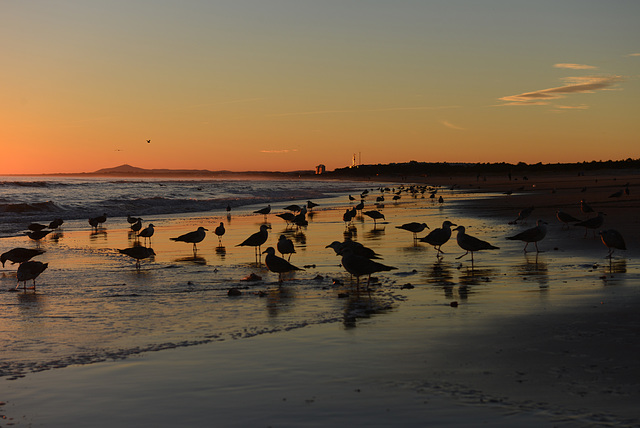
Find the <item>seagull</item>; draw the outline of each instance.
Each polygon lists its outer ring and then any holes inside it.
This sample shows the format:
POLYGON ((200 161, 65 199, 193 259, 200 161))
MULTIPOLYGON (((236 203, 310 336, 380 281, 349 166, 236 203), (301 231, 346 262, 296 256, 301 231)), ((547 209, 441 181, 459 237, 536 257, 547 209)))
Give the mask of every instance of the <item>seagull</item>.
POLYGON ((285 235, 280 235, 279 239, 277 243, 277 249, 281 254, 283 258, 285 254, 289 254, 288 259, 286 260, 290 260, 291 254, 296 253, 294 245, 292 240, 287 238, 285 235))
POLYGON ((507 237, 507 239, 512 240, 520 240, 525 242, 524 252, 527 253, 526 249, 529 243, 533 242, 536 248, 536 252, 540 252, 537 246, 537 242, 541 240, 546 236, 547 230, 547 222, 539 219, 537 222, 537 226, 523 231, 513 236, 507 237))
POLYGON ((88 222, 92 228, 97 230, 98 226, 98 222, 96 217, 92 218, 89 218, 88 222))
POLYGON ((28 225, 28 229, 32 231, 42 231, 42 230, 47 228, 47 226, 42 224, 36 223, 32 223, 28 225))
POLYGON ((293 224, 296 217, 296 215, 291 212, 284 212, 286 213, 276 214, 277 217, 279 217, 284 220, 284 221, 288 224, 286 225, 293 224))
POLYGON ((585 227, 585 236, 586 238, 589 229, 594 229, 594 237, 595 235, 595 230, 601 227, 604 222, 604 213, 598 211, 598 215, 596 217, 592 217, 586 220, 579 222, 575 224, 576 226, 585 227))
POLYGON ((38 249, 30 249, 18 247, 8 251, 0 255, 0 260, 4 268, 6 261, 11 261, 12 264, 25 262, 38 255, 43 254, 46 250, 38 249))
POLYGON ((457 226, 454 230, 458 232, 457 237, 457 242, 460 247, 466 251, 466 253, 456 258, 459 259, 471 252, 471 258, 473 264, 473 253, 477 251, 489 249, 499 249, 499 247, 494 246, 487 242, 479 239, 470 235, 466 234, 464 226, 457 226))
POLYGON ((271 210, 271 207, 269 203, 268 206, 255 211, 253 212, 259 214, 263 214, 265 217, 265 221, 267 217, 271 210))
POLYGON ((42 231, 36 231, 26 232, 26 235, 30 238, 38 242, 50 233, 52 232, 50 231, 40 230, 42 231))
POLYGON ((131 224, 135 224, 139 219, 138 217, 134 217, 129 214, 128 216, 127 214, 127 221, 131 226, 131 224))
POLYGON ((196 252, 197 248, 196 244, 200 242, 205 238, 207 229, 203 227, 198 227, 197 231, 194 231, 187 233, 175 238, 170 238, 170 240, 182 242, 193 243, 193 251, 196 252))
POLYGON ((354 207, 351 209, 347 209, 343 215, 343 221, 346 223, 344 224, 349 224, 353 219, 356 216, 357 212, 354 207))
POLYGON ((342 257, 342 266, 352 275, 356 277, 357 281, 357 287, 359 287, 359 277, 363 275, 368 275, 367 286, 370 284, 371 274, 378 272, 394 270, 396 267, 384 265, 368 258, 360 255, 355 254, 351 248, 347 247, 342 249, 341 253, 342 257))
POLYGON ((350 249, 350 251, 356 255, 362 256, 371 259, 381 259, 380 255, 373 250, 369 248, 358 242, 350 240, 343 241, 345 242, 334 241, 330 244, 324 248, 332 248, 337 255, 341 255, 344 249, 350 249))
POLYGON ((132 224, 131 225, 130 227, 132 231, 137 233, 138 232, 142 229, 142 219, 140 218, 138 218, 136 222, 132 224))
POLYGON ((145 141, 148 143, 149 143, 152 141, 149 139, 145 141))
POLYGON ((251 235, 241 243, 235 246, 251 246, 255 247, 257 257, 261 250, 260 248, 267 240, 268 236, 268 230, 272 227, 262 224, 259 231, 251 235))
POLYGON ((117 250, 122 254, 124 254, 136 259, 136 269, 140 270, 140 261, 151 256, 155 256, 156 254, 153 249, 149 247, 139 246, 134 246, 134 247, 123 249, 117 250))
POLYGON ((222 237, 225 233, 224 223, 222 222, 221 222, 218 224, 220 225, 215 228, 214 232, 218 237, 219 245, 221 245, 221 241, 222 237))
POLYGON ((446 219, 443 223, 441 228, 437 228, 431 231, 426 237, 420 238, 420 242, 424 242, 429 244, 433 246, 437 251, 437 256, 441 253, 444 254, 441 250, 441 246, 447 242, 450 238, 452 233, 451 226, 457 226, 446 219))
POLYGON ((414 241, 417 240, 417 233, 418 233, 422 232, 425 228, 429 229, 428 225, 426 223, 410 222, 411 223, 407 223, 400 226, 396 226, 396 228, 408 231, 413 233, 413 237, 414 241))
POLYGON ((518 214, 518 216, 514 221, 513 223, 515 224, 520 220, 524 220, 528 217, 529 217, 532 212, 535 208, 532 206, 526 208, 521 210, 518 214))
POLYGON ((60 218, 57 218, 55 219, 49 223, 48 228, 51 229, 56 229, 60 227, 64 222, 64 220, 60 218))
POLYGON ((143 237, 146 243, 147 238, 148 238, 150 243, 152 237, 154 233, 154 226, 151 222, 147 227, 143 229, 139 232, 138 237, 143 237))
POLYGON ((621 234, 616 230, 612 229, 608 229, 599 232, 601 239, 603 243, 609 250, 608 258, 611 258, 613 253, 614 249, 626 250, 625 242, 621 234))
POLYGON ((302 208, 298 205, 297 204, 293 204, 285 207, 284 206, 284 210, 288 211, 297 212, 301 211, 302 208))
POLYGON ((307 208, 310 210, 319 205, 320 204, 315 203, 311 201, 307 201, 307 208))
POLYGON ((101 225, 107 221, 107 217, 106 213, 102 214, 104 215, 98 216, 94 219, 97 221, 98 225, 101 225))
POLYGON ((386 220, 383 214, 376 210, 370 210, 372 211, 367 211, 362 214, 366 215, 374 220, 374 228, 377 220, 380 219, 386 220))
POLYGON ((581 200, 580 203, 580 208, 582 213, 587 214, 594 212, 595 212, 593 208, 584 200, 581 200))
POLYGON ((576 218, 569 214, 565 212, 559 210, 556 212, 556 216, 563 224, 564 222, 563 227, 566 225, 568 228, 569 223, 576 223, 581 221, 582 220, 576 218))
POLYGON ((37 261, 33 261, 29 260, 24 262, 19 265, 17 272, 17 279, 18 283, 16 289, 19 287, 19 283, 23 282, 25 291, 26 289, 26 281, 33 280, 33 287, 29 287, 34 289, 36 289, 35 279, 48 267, 48 263, 44 263, 37 261))
POLYGON ((263 253, 268 254, 265 258, 265 264, 269 270, 273 272, 278 273, 279 277, 279 282, 283 282, 283 274, 287 272, 298 270, 304 270, 293 265, 283 258, 276 256, 274 247, 268 247, 263 253))

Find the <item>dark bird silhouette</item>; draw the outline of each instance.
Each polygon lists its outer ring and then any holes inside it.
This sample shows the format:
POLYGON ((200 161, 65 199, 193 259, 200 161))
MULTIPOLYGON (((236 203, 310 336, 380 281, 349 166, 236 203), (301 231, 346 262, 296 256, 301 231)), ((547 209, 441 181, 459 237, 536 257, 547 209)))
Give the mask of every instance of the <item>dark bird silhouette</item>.
POLYGON ((372 210, 364 212, 363 213, 363 214, 373 219, 374 221, 374 227, 376 224, 377 220, 381 219, 386 220, 383 214, 376 210, 372 210))
POLYGON ((287 260, 290 260, 291 254, 296 253, 295 248, 292 240, 287 238, 285 235, 280 235, 279 239, 277 243, 277 249, 280 254, 284 257, 286 253, 288 256, 287 260))
POLYGON ((470 235, 466 234, 464 226, 457 226, 454 230, 458 232, 457 237, 457 243, 466 253, 456 258, 459 259, 465 256, 469 253, 471 253, 472 264, 474 260, 473 256, 476 251, 492 249, 499 249, 499 248, 485 241, 479 239, 470 235))
POLYGON ((268 206, 255 211, 253 212, 259 214, 263 214, 266 221, 267 216, 270 212, 271 211, 271 207, 269 203, 268 206))
POLYGON ((218 238, 219 245, 221 245, 221 240, 226 231, 223 222, 220 222, 218 226, 215 228, 214 232, 218 238))
POLYGON ((576 223, 581 221, 580 219, 576 218, 569 214, 565 212, 558 210, 556 214, 557 219, 563 223, 563 227, 567 225, 567 228, 570 223, 576 223))
POLYGON ((269 247, 263 252, 267 254, 265 258, 265 264, 269 270, 279 275, 279 282, 283 282, 283 274, 293 271, 300 270, 304 270, 300 268, 293 265, 288 261, 283 258, 276 256, 274 247, 269 247))
POLYGON ((518 221, 522 221, 529 217, 535 208, 532 206, 526 208, 521 210, 518 214, 517 218, 513 222, 515 225, 518 221))
POLYGON ((414 241, 417 240, 417 233, 418 233, 422 232, 425 228, 429 228, 427 224, 426 223, 410 222, 411 223, 407 223, 400 226, 396 226, 396 228, 412 232, 414 241))
POLYGON ((42 230, 47 228, 47 226, 43 224, 35 223, 30 223, 27 228, 31 231, 42 231, 42 230))
POLYGON ((149 143, 152 141, 149 139, 145 141, 148 143, 149 143))
POLYGON ((254 246, 256 253, 257 258, 261 253, 261 245, 267 241, 268 235, 268 229, 271 229, 270 226, 262 224, 259 231, 251 235, 241 243, 235 246, 254 246))
POLYGON ((589 214, 596 211, 584 200, 581 200, 580 202, 580 206, 581 212, 585 214, 589 214))
POLYGON ((26 235, 31 239, 39 243, 39 241, 48 235, 52 231, 48 230, 39 230, 41 231, 36 231, 26 232, 26 235))
POLYGON ((26 285, 26 281, 31 280, 33 281, 33 287, 29 287, 35 290, 36 286, 35 279, 48 267, 48 263, 41 263, 43 262, 29 260, 24 262, 19 265, 17 272, 17 279, 18 283, 16 289, 19 287, 20 282, 23 282, 24 289, 27 289, 26 285))
POLYGON ((445 244, 450 238, 452 234, 451 226, 457 226, 446 219, 443 223, 441 228, 437 228, 431 231, 428 235, 424 237, 419 239, 420 242, 424 242, 429 244, 433 246, 437 251, 437 256, 444 254, 441 250, 441 246, 445 244))
POLYGON ((130 225, 130 227, 132 231, 137 233, 138 232, 142 229, 142 220, 141 218, 137 218, 137 221, 134 223, 130 225))
POLYGON ((285 207, 284 206, 284 210, 294 212, 300 212, 302 208, 298 205, 296 204, 292 204, 285 207))
POLYGON ((60 218, 57 218, 55 219, 49 223, 48 228, 54 230, 54 229, 58 229, 64 222, 64 220, 60 218))
POLYGON ((330 244, 324 248, 332 248, 337 255, 341 255, 343 251, 348 248, 352 253, 361 256, 371 259, 381 259, 380 255, 373 250, 369 248, 358 242, 350 240, 343 241, 345 242, 334 241, 330 244))
POLYGON ((371 274, 378 272, 388 271, 397 269, 396 267, 384 265, 369 258, 360 255, 354 254, 352 248, 346 247, 341 250, 342 259, 341 262, 346 271, 356 277, 358 288, 359 286, 359 278, 363 275, 368 275, 367 286, 370 284, 371 274))
POLYGON ((144 238, 146 244, 146 242, 147 238, 151 243, 151 237, 153 236, 154 232, 154 226, 151 222, 147 227, 143 229, 138 233, 138 237, 140 237, 144 238))
POLYGON ((615 192, 608 196, 610 198, 617 198, 621 197, 624 193, 624 189, 615 192))
POLYGON ((287 224, 287 225, 292 224, 294 224, 294 221, 296 217, 296 215, 291 212, 284 212, 286 213, 276 214, 276 216, 284 220, 287 224))
POLYGON ((38 255, 43 254, 46 250, 38 249, 30 249, 19 247, 10 250, 0 255, 0 260, 4 268, 6 261, 12 262, 12 264, 21 263, 25 262, 38 255))
POLYGON ((196 231, 189 232, 178 237, 170 238, 170 240, 180 242, 193 243, 193 251, 196 252, 197 248, 196 244, 202 241, 206 237, 206 233, 207 229, 203 227, 199 227, 196 231))
POLYGON ((124 254, 135 259, 136 261, 136 269, 140 270, 140 264, 141 260, 147 258, 151 256, 155 256, 156 254, 152 248, 141 246, 134 246, 134 247, 123 249, 117 250, 122 254, 124 254))
POLYGON ((541 240, 546 236, 547 230, 547 222, 543 220, 538 220, 536 227, 531 228, 523 231, 513 236, 507 237, 507 239, 512 240, 519 240, 525 242, 524 252, 527 252, 527 247, 529 243, 533 242, 536 248, 536 252, 540 252, 536 243, 541 240))
POLYGON ((621 234, 616 230, 612 229, 608 229, 599 232, 601 239, 603 243, 609 250, 608 257, 611 258, 613 253, 614 249, 626 250, 626 245, 624 240, 621 234))
POLYGON ((577 223, 574 225, 581 227, 585 227, 585 237, 587 236, 589 228, 590 229, 594 230, 594 238, 595 236, 595 229, 599 228, 603 225, 604 221, 604 213, 598 211, 598 215, 596 217, 592 217, 586 220, 577 223))

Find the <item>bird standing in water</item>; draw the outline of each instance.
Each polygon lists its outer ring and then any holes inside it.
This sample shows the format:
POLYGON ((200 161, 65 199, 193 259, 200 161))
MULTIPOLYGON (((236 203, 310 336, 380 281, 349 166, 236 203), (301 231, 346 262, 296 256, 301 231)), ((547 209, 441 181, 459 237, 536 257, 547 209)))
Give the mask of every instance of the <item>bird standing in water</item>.
POLYGON ((471 259, 473 265, 474 260, 473 256, 474 252, 482 250, 493 249, 499 249, 499 248, 487 242, 467 234, 464 226, 457 226, 454 230, 458 232, 457 237, 457 242, 460 247, 466 251, 466 253, 456 258, 459 259, 463 257, 469 253, 471 253, 471 259))
POLYGON ((214 233, 217 235, 218 239, 219 246, 221 246, 222 245, 221 240, 226 231, 224 227, 224 223, 222 222, 221 222, 218 224, 220 225, 215 228, 214 233))
POLYGON ((540 251, 537 246, 537 242, 541 240, 546 236, 547 230, 547 222, 543 220, 538 220, 536 227, 531 228, 521 232, 513 236, 507 237, 507 239, 512 240, 520 240, 526 243, 524 248, 524 252, 526 253, 528 244, 532 242, 534 243, 536 248, 536 252, 540 251))
POLYGON ((25 291, 27 289, 26 285, 26 281, 33 280, 33 287, 29 287, 35 291, 36 287, 35 279, 48 267, 48 263, 44 263, 37 261, 33 261, 29 260, 21 263, 17 271, 17 279, 18 283, 16 289, 19 287, 20 282, 23 282, 25 291))
POLYGON ((279 282, 283 282, 283 274, 289 272, 303 269, 297 267, 293 265, 288 261, 283 258, 276 256, 274 247, 268 247, 263 253, 268 254, 265 258, 265 264, 269 270, 279 275, 279 282))
POLYGON ((207 229, 203 227, 198 227, 197 231, 194 231, 187 233, 175 238, 170 238, 170 240, 181 242, 193 243, 193 249, 194 253, 198 252, 196 244, 202 241, 206 237, 206 233, 207 229))

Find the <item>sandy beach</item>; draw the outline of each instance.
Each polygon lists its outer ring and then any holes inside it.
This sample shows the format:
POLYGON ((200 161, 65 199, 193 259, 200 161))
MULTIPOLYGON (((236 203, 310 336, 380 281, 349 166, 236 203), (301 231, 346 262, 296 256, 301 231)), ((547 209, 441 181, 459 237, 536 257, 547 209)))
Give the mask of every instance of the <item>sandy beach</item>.
MULTIPOLYGON (((389 187, 419 183, 437 186, 444 201, 405 194, 394 204, 388 196, 380 209, 386 219, 376 225, 367 217, 356 217, 350 235, 376 251, 395 271, 377 274, 370 289, 357 290, 328 244, 346 237, 342 214, 351 205, 345 195, 320 202, 305 229, 295 231, 274 215, 286 204, 278 204, 267 218, 250 212, 257 207, 246 207, 243 212, 157 216, 152 244, 157 255, 136 271, 133 260, 116 252, 132 244, 125 218, 109 220, 101 234, 69 227, 58 240, 43 242, 47 249, 41 260, 51 264, 38 281, 38 292, 15 292, 15 267, 5 266, 0 277, 4 307, 23 318, 15 326, 5 314, 2 335, 24 335, 25 345, 4 351, 0 371, 0 426, 259 426, 263 427, 378 426, 640 426, 640 372, 638 334, 640 330, 639 241, 640 174, 603 171, 584 175, 531 175, 524 177, 409 177, 402 183, 390 182, 389 187), (432 230, 446 220, 465 226, 468 233, 501 248, 477 253, 473 263, 456 244, 454 232, 440 260, 430 245, 412 242, 411 233, 395 227, 407 222, 424 220, 432 230), (282 233, 293 239, 297 249, 290 262, 306 270, 288 274, 284 283, 254 259, 253 248, 236 246, 266 221, 272 227, 266 246, 274 246, 282 233), (607 215, 602 229, 613 228, 623 233, 628 250, 616 250, 611 261, 603 244, 590 230, 561 224, 554 216, 558 208, 582 219, 580 199, 607 215), (534 225, 537 218, 549 222, 548 235, 538 244, 542 252, 523 253, 524 243, 505 239, 534 225), (210 231, 221 221, 227 229, 220 247, 211 231, 195 255, 189 245, 168 239, 205 225, 210 231), (81 306, 61 309, 73 294, 82 295, 81 306), (534 205, 532 216, 514 224, 520 210, 534 205), (85 313, 110 313, 114 320, 110 325, 85 313), (241 280, 253 272, 263 279, 252 284, 241 280), (44 357, 29 359, 39 347, 48 349, 44 357), (229 298, 228 288, 238 288, 243 295, 229 298), (629 195, 609 196, 628 187, 629 195), (115 335, 109 330, 133 333, 115 335)), ((26 244, 24 237, 2 238, 2 250, 26 244)), ((366 205, 373 210, 377 190, 372 189, 366 205)))

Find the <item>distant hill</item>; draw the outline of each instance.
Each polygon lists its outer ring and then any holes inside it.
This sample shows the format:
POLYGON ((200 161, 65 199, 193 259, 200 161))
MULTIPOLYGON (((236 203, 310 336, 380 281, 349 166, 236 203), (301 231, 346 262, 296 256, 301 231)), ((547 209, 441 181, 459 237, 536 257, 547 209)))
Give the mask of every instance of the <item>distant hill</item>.
POLYGON ((104 168, 89 174, 102 175, 187 175, 204 176, 225 173, 226 171, 215 172, 207 170, 194 170, 180 169, 176 170, 170 169, 146 169, 133 166, 126 164, 124 164, 119 166, 110 168, 104 168))

